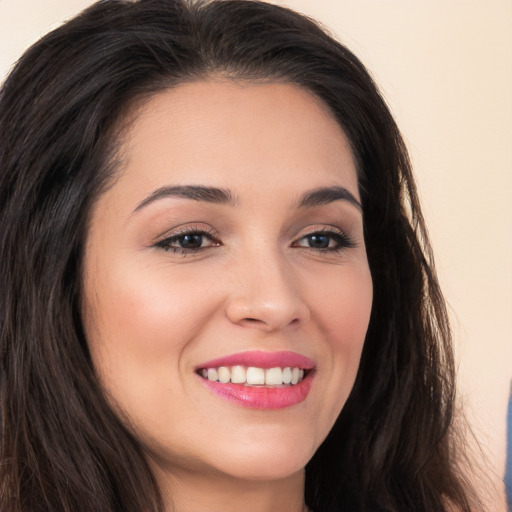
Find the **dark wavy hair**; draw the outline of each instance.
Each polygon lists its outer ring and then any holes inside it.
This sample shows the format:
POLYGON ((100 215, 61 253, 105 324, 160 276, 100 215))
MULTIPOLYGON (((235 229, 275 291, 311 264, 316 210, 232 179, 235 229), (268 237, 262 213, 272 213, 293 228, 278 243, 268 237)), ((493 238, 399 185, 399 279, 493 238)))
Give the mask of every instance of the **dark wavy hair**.
POLYGON ((250 0, 187 1, 183 0, 102 0, 39 41, 19 60, 0 92, 0 372, 1 418, 0 509, 11 512, 31 511, 88 512, 92 511, 163 512, 163 500, 138 439, 106 403, 91 362, 81 320, 81 266, 91 205, 116 176, 116 150, 122 142, 121 120, 130 105, 182 82, 203 80, 214 75, 236 80, 292 83, 312 92, 326 104, 347 135, 356 160, 364 213, 365 239, 374 288, 372 315, 354 388, 335 425, 306 468, 306 502, 314 511, 417 511, 476 510, 461 471, 454 434, 454 367, 447 314, 434 269, 432 256, 405 146, 395 123, 370 76, 359 60, 313 21, 286 8, 250 0))

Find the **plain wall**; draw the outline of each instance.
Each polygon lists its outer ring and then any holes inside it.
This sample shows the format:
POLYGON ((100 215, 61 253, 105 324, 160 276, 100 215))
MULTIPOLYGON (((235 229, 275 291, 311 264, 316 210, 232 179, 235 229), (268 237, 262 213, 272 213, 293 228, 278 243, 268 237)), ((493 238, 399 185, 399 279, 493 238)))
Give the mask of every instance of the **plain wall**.
MULTIPOLYGON (((505 437, 507 400, 512 372, 512 0, 386 0, 274 0, 308 14, 322 22, 369 67, 381 88, 405 136, 416 171, 420 194, 435 251, 440 280, 450 307, 459 364, 460 394, 474 430, 488 455, 490 476, 496 486, 494 503, 488 498, 489 511, 505 511, 502 480, 505 463, 505 437)), ((87 0, 0 0, 0 77, 4 76, 25 48, 46 32, 91 3, 87 0)))

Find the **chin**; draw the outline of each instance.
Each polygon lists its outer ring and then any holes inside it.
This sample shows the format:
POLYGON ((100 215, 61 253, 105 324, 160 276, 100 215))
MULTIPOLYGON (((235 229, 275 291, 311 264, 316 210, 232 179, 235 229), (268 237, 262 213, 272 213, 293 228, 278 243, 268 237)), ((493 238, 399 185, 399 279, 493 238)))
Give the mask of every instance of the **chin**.
POLYGON ((217 465, 218 469, 223 472, 245 480, 252 480, 256 481, 285 479, 302 471, 313 455, 315 450, 304 441, 306 437, 301 440, 291 439, 254 440, 250 440, 243 446, 232 446, 226 449, 224 456, 217 465))
POLYGON ((268 458, 264 461, 261 456, 257 458, 248 458, 244 460, 231 460, 229 464, 218 468, 223 474, 232 476, 234 478, 247 481, 276 481, 289 478, 303 471, 309 459, 305 458, 297 459, 288 455, 288 459, 284 459, 276 460, 276 458, 268 458))

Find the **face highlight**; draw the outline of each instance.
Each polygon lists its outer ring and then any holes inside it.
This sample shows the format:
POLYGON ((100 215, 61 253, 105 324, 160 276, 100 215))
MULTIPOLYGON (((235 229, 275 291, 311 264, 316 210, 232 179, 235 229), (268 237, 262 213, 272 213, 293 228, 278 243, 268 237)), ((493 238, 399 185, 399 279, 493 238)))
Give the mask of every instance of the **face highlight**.
POLYGON ((123 164, 115 184, 98 199, 92 214, 85 254, 84 279, 84 324, 93 362, 109 400, 127 418, 161 470, 177 475, 193 472, 249 480, 280 479, 299 474, 334 424, 354 383, 371 310, 372 287, 363 234, 363 221, 354 159, 344 133, 323 105, 306 91, 288 84, 244 85, 214 81, 185 84, 152 97, 139 111, 126 136, 123 148, 123 164))

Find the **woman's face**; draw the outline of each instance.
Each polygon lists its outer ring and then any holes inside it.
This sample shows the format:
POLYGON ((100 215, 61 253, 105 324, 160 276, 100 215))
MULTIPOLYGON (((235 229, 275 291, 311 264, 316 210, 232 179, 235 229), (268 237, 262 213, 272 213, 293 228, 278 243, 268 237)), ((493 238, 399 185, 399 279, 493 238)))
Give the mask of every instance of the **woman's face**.
POLYGON ((110 402, 127 418, 159 466, 176 474, 192 471, 248 479, 276 479, 299 473, 328 434, 354 383, 372 305, 372 286, 363 237, 363 222, 354 161, 347 139, 327 109, 306 91, 288 84, 238 84, 228 81, 189 83, 154 96, 137 112, 123 141, 119 175, 113 186, 99 198, 93 210, 85 255, 84 280, 84 322, 93 362, 110 402))

